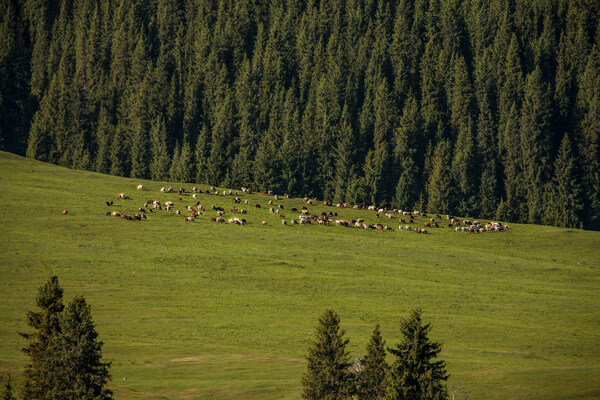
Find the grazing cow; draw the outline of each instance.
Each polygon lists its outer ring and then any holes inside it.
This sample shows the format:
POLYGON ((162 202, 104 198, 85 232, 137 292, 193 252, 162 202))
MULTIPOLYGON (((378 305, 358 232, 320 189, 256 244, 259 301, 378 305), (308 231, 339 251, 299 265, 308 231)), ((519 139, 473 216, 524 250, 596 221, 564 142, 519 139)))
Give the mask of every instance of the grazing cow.
POLYGON ((177 215, 181 215, 181 211, 179 210, 177 210, 176 213, 177 215))
POLYGON ((198 188, 197 187, 193 187, 192 190, 194 192, 198 192, 198 188))
POLYGON ((245 200, 244 204, 247 205, 249 204, 249 200, 245 200))
POLYGON ((214 186, 211 186, 210 189, 211 191, 215 191, 216 190, 214 186))
POLYGON ((143 190, 144 189, 142 184, 140 184, 139 186, 138 184, 137 190, 143 190))
POLYGON ((392 231, 393 233, 394 229, 389 226, 385 226, 385 231, 392 231))
POLYGON ((197 198, 197 194, 194 193, 192 196, 195 200, 197 198))
POLYGON ((262 221, 262 225, 265 226, 267 226, 267 222, 266 221, 262 221))
POLYGON ((172 192, 174 191, 174 188, 172 187, 170 187, 166 190, 171 193, 172 192))
POLYGON ((293 212, 297 212, 298 211, 296 207, 291 207, 290 211, 293 212))
POLYGON ((165 187, 162 187, 160 190, 160 192, 164 193, 166 191, 165 187))
POLYGON ((256 205, 255 203, 255 208, 261 208, 261 205, 257 203, 256 205))
POLYGON ((278 216, 281 218, 285 218, 285 215, 281 214, 278 216))
POLYGON ((399 225, 398 228, 399 230, 403 230, 405 228, 401 225, 399 225))
POLYGON ((231 209, 231 212, 235 212, 233 213, 238 212, 238 209, 234 207, 234 208, 231 209))
POLYGON ((247 210, 245 209, 241 209, 241 211, 239 211, 243 214, 246 214, 247 212, 247 210))
POLYGON ((293 220, 292 218, 291 223, 293 225, 297 224, 297 222, 294 218, 293 220))
POLYGON ((275 195, 274 198, 275 200, 279 200, 279 196, 277 195, 275 195))
POLYGON ((425 222, 424 225, 426 227, 430 227, 431 226, 430 222, 425 222))
POLYGON ((282 225, 285 225, 283 226, 287 225, 287 221, 286 220, 282 220, 282 225))
POLYGON ((383 225, 379 224, 378 225, 377 223, 376 228, 378 231, 383 231, 384 229, 383 225))
POLYGON ((65 209, 62 211, 62 215, 66 215, 68 212, 69 211, 65 209))
POLYGON ((113 202, 111 199, 110 203, 108 200, 106 203, 107 206, 112 206, 113 202))
POLYGON ((224 214, 223 211, 218 211, 217 214, 218 216, 222 216, 224 214))

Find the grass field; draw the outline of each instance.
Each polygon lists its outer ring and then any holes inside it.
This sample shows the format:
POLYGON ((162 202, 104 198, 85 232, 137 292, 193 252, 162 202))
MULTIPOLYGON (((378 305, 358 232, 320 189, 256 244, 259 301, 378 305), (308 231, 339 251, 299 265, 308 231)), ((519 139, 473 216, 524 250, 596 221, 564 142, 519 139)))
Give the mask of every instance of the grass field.
MULTIPOLYGON (((176 194, 160 194, 160 186, 180 184, 140 181, 60 168, 0 152, 0 220, 3 231, 0 253, 0 370, 18 376, 27 359, 19 350, 25 343, 16 333, 26 331, 25 313, 33 308, 38 286, 56 272, 69 300, 74 294, 83 294, 90 304, 104 348, 104 359, 112 361, 113 388, 118 399, 299 399, 306 350, 320 314, 328 307, 338 311, 354 354, 361 355, 377 321, 390 347, 399 339, 399 319, 419 305, 432 326, 431 338, 443 342, 441 357, 447 361, 451 387, 462 383, 462 395, 471 392, 471 399, 600 399, 600 233, 531 225, 512 225, 508 232, 484 234, 457 233, 447 228, 433 229, 427 236, 404 231, 386 232, 329 226, 281 226, 278 216, 268 212, 267 201, 273 197, 257 194, 240 196, 264 207, 240 206, 248 209, 247 226, 210 223, 211 211, 188 224, 171 212, 150 213, 146 222, 126 221, 105 215, 109 208, 104 203, 122 191, 133 197, 130 201, 117 200, 111 209, 133 214, 147 199, 174 200, 176 210, 195 202, 187 192, 180 204, 176 194), (134 190, 142 182, 146 191, 134 190)), ((366 216, 369 223, 377 222, 373 212, 328 208, 321 205, 308 208, 313 212, 332 209, 348 220, 366 216)), ((227 210, 234 206, 231 196, 200 195, 203 206, 220 205, 227 210)), ((290 206, 302 207, 302 199, 280 200, 288 214, 290 206)))

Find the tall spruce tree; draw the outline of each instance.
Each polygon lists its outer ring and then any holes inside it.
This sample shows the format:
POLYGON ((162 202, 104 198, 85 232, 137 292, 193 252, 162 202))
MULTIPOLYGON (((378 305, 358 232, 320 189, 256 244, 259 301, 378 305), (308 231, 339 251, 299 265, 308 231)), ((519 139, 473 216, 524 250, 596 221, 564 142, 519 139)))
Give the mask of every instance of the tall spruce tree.
POLYGON ((448 140, 442 140, 436 147, 433 157, 431 174, 427 185, 428 199, 427 209, 431 212, 446 213, 454 213, 454 206, 456 197, 450 170, 450 145, 448 140))
POLYGON ((23 377, 23 386, 21 394, 23 398, 40 400, 61 399, 108 400, 112 399, 112 391, 106 387, 110 378, 108 370, 111 364, 101 362, 102 342, 97 341, 97 334, 91 316, 90 308, 83 297, 75 297, 65 309, 62 298, 63 292, 56 276, 52 276, 48 281, 39 288, 36 302, 41 311, 27 313, 27 324, 36 330, 32 333, 21 333, 29 345, 22 350, 30 357, 31 363, 26 366, 23 377))
POLYGON ((375 400, 384 398, 386 392, 388 381, 387 382, 388 372, 390 367, 386 361, 385 340, 382 338, 379 324, 377 324, 367 345, 367 353, 365 357, 361 359, 361 364, 362 368, 357 378, 358 387, 357 388, 357 397, 361 400, 375 400))
POLYGON ((51 276, 48 281, 39 287, 35 305, 41 310, 34 312, 30 310, 27 314, 27 325, 35 330, 30 333, 21 333, 20 335, 27 340, 28 344, 23 350, 28 356, 31 362, 25 368, 23 375, 23 385, 21 393, 23 398, 35 400, 55 399, 54 393, 60 385, 61 377, 58 368, 61 354, 57 345, 57 340, 62 332, 60 321, 60 316, 64 309, 63 298, 63 291, 59 284, 58 276, 51 276))
POLYGON ((423 324, 421 311, 418 307, 408 317, 401 320, 401 327, 402 341, 393 348, 388 348, 389 352, 394 355, 395 359, 391 367, 389 378, 389 384, 386 399, 393 400, 439 400, 448 399, 446 383, 449 376, 446 371, 445 362, 442 360, 436 361, 442 346, 437 342, 432 342, 428 336, 431 329, 430 324, 423 324))
POLYGON ((307 361, 307 368, 302 378, 303 391, 302 398, 316 400, 326 400, 349 399, 352 391, 351 374, 349 370, 350 364, 350 356, 346 349, 349 340, 344 338, 345 331, 340 328, 340 318, 333 310, 326 310, 319 318, 319 324, 316 330, 315 337, 308 350, 307 361))
POLYGON ((167 147, 167 141, 166 126, 164 120, 161 116, 158 116, 153 123, 150 132, 150 150, 151 156, 150 171, 150 175, 153 180, 167 180, 168 175, 170 160, 167 147))
POLYGON ((68 304, 60 317, 61 333, 57 339, 56 337, 59 361, 59 371, 63 385, 55 391, 57 398, 65 399, 98 400, 112 400, 112 391, 106 387, 110 379, 109 371, 110 363, 101 362, 103 342, 97 340, 98 336, 91 314, 91 308, 82 296, 76 296, 68 304))
POLYGON ((577 228, 581 225, 580 213, 583 207, 581 199, 582 193, 574 160, 571 147, 571 142, 567 134, 565 134, 561 143, 554 165, 554 176, 552 180, 548 185, 546 194, 544 223, 561 227, 577 228))

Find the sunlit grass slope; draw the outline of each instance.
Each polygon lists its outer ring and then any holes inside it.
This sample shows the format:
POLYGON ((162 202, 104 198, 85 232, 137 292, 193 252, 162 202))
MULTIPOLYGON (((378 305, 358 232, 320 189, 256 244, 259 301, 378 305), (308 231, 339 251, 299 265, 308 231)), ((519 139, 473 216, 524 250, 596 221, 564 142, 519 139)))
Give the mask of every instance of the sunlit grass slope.
MULTIPOLYGON (((269 212, 267 202, 273 197, 257 194, 239 196, 249 202, 246 226, 211 223, 209 206, 233 207, 232 196, 199 195, 199 200, 208 210, 191 224, 173 212, 148 213, 147 222, 126 221, 105 215, 108 210, 132 214, 147 200, 174 200, 176 210, 195 203, 190 195, 162 194, 159 187, 178 183, 148 182, 70 170, 0 153, 0 220, 3 232, 0 251, 0 372, 11 371, 18 376, 27 359, 19 350, 24 344, 17 332, 27 331, 25 312, 33 309, 38 286, 56 272, 68 298, 81 293, 91 303, 106 360, 112 360, 113 388, 118 399, 298 399, 306 350, 320 312, 329 307, 339 312, 353 353, 360 356, 377 321, 390 347, 399 339, 399 319, 418 305, 433 325, 432 339, 443 342, 442 358, 447 361, 451 387, 461 383, 463 395, 470 391, 472 399, 549 399, 600 398, 600 233, 527 225, 512 225, 508 232, 489 234, 458 233, 448 228, 433 229, 427 236, 404 231, 382 232, 334 226, 281 226, 278 216, 269 212), (133 198, 108 207, 104 203, 122 191, 133 198), (142 182, 146 188, 142 193, 134 190, 142 182)), ((371 212, 325 207, 321 204, 309 206, 310 212, 337 211, 345 219, 367 218, 368 223, 382 222, 398 227, 371 212)), ((283 199, 284 212, 290 220, 289 207, 302 207, 302 199, 283 199)), ((183 184, 188 191, 195 185, 183 184)))

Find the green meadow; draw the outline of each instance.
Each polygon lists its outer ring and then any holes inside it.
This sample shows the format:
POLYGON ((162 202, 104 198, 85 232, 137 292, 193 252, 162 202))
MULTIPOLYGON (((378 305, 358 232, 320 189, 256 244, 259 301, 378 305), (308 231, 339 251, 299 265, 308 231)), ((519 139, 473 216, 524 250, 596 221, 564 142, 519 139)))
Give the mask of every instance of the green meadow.
MULTIPOLYGON (((399 319, 420 305, 425 320, 432 323, 431 339, 443 342, 441 357, 447 362, 450 389, 461 386, 457 398, 486 399, 600 399, 600 233, 533 225, 512 225, 503 233, 470 234, 449 228, 431 229, 427 236, 399 230, 397 220, 375 217, 374 211, 328 208, 320 202, 308 207, 311 212, 336 211, 341 219, 365 218, 367 223, 382 223, 396 228, 395 233, 334 226, 282 226, 278 215, 269 212, 268 195, 239 195, 251 204, 234 206, 248 209, 248 215, 231 214, 233 196, 198 195, 207 212, 189 224, 173 212, 153 212, 141 223, 105 215, 109 210, 134 214, 147 200, 174 201, 176 210, 194 204, 190 183, 150 182, 66 169, 0 152, 0 193, 2 237, 0 252, 0 372, 11 372, 17 381, 27 358, 20 350, 25 343, 17 332, 27 332, 26 311, 34 309, 37 289, 52 273, 58 275, 67 300, 79 293, 90 303, 104 351, 104 359, 112 362, 113 389, 117 399, 299 399, 304 357, 320 315, 327 307, 339 312, 353 354, 361 356, 375 324, 379 322, 389 347, 399 340, 399 319), (212 204, 226 208, 225 218, 246 217, 247 226, 210 222, 212 204), (159 193, 162 186, 184 187, 187 191, 179 202, 177 193, 159 193), (129 195, 132 200, 113 200, 119 192, 129 195), (141 182, 146 190, 135 190, 141 182), (113 198, 112 208, 104 203, 113 198)), ((299 215, 288 210, 306 204, 300 199, 281 199, 288 220, 299 215)), ((421 226, 425 218, 418 218, 413 226, 421 226)))

